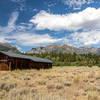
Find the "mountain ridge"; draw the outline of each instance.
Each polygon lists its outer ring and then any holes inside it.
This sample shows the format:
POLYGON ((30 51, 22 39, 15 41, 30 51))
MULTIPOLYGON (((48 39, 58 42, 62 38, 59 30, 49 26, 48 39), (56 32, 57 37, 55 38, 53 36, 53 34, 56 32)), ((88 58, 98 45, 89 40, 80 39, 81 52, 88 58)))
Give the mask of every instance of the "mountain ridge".
POLYGON ((13 46, 12 47, 10 43, 1 43, 0 41, 0 51, 13 52, 18 52, 20 51, 16 48, 18 47, 13 46))
POLYGON ((89 46, 76 47, 66 44, 56 44, 56 43, 43 47, 39 47, 33 48, 29 51, 25 53, 30 54, 35 54, 33 53, 38 54, 49 52, 48 53, 52 52, 61 53, 71 53, 84 54, 90 54, 88 53, 95 54, 100 54, 100 48, 97 48, 89 46))

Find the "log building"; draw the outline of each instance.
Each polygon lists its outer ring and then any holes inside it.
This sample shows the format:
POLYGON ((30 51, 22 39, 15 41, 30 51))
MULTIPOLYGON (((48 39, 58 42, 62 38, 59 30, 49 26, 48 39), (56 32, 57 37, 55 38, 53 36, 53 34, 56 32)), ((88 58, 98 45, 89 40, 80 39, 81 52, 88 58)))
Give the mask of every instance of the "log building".
POLYGON ((12 53, 8 52, 0 51, 0 70, 8 70, 23 69, 34 69, 32 68, 38 69, 45 68, 43 69, 48 68, 52 68, 52 61, 50 60, 37 57, 24 55, 20 54, 12 53))

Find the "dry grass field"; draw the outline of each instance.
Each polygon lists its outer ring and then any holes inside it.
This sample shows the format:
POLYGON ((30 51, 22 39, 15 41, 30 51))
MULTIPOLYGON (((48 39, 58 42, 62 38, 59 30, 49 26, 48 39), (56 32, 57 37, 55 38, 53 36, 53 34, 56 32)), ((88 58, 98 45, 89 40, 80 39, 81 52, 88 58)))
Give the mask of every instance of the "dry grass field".
POLYGON ((23 71, 18 70, 10 72, 11 71, 1 71, 0 74, 0 100, 100 100, 100 68, 98 67, 91 67, 93 68, 85 67, 53 67, 52 69, 38 70, 21 70, 23 71))

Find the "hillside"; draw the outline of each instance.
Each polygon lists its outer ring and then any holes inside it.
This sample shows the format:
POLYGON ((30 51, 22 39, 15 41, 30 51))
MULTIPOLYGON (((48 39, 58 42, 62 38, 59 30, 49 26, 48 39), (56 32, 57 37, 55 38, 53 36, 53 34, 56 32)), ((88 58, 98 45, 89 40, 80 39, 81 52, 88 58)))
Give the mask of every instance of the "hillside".
POLYGON ((15 47, 11 46, 10 43, 0 43, 0 49, 1 51, 14 52, 19 52, 19 50, 15 47))
POLYGON ((45 47, 42 47, 32 48, 32 50, 28 51, 27 54, 35 54, 33 53, 38 54, 50 52, 48 53, 52 52, 57 53, 69 53, 74 54, 72 53, 83 54, 90 54, 88 53, 96 54, 100 54, 100 48, 96 48, 87 46, 80 47, 78 48, 71 46, 67 44, 63 44, 59 45, 54 43, 54 44, 49 45, 45 47))

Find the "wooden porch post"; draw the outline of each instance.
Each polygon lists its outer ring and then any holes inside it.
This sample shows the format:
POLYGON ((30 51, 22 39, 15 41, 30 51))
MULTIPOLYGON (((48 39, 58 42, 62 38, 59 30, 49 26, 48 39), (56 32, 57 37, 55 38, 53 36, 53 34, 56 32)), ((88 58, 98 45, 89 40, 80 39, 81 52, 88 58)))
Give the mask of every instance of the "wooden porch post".
POLYGON ((9 66, 9 71, 11 71, 11 62, 10 60, 9 64, 8 68, 9 66))
POLYGON ((16 60, 16 70, 17 68, 17 58, 16 60))

